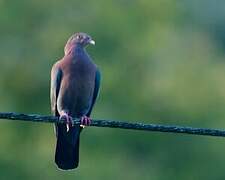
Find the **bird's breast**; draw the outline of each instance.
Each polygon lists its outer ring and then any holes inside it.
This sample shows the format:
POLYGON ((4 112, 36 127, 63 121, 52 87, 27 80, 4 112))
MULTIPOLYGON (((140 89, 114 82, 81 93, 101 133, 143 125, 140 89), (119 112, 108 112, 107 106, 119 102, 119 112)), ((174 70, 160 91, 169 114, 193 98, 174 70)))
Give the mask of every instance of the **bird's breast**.
POLYGON ((91 65, 72 65, 70 70, 63 72, 63 78, 61 86, 61 90, 62 90, 59 95, 58 107, 59 105, 63 111, 64 110, 65 110, 69 112, 71 116, 75 117, 79 117, 86 114, 91 106, 92 99, 93 97, 95 78, 95 67, 90 64, 91 65))

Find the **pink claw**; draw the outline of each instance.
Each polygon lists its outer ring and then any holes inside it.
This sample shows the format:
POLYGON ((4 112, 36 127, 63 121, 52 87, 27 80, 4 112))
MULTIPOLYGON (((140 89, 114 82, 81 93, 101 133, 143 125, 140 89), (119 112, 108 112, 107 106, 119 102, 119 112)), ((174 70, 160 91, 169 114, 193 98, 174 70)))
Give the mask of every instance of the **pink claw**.
POLYGON ((66 120, 67 133, 69 130, 73 125, 72 117, 67 114, 68 113, 63 112, 60 116, 60 120, 66 120))
POLYGON ((84 116, 82 116, 81 119, 81 125, 84 126, 89 126, 91 124, 91 120, 90 117, 84 116))

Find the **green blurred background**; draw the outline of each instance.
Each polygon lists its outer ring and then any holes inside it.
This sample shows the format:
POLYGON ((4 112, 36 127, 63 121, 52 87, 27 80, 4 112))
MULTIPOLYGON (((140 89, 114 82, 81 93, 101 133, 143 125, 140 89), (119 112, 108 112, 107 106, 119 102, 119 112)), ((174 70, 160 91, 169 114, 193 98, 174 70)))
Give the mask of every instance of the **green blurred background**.
MULTIPOLYGON (((225 128, 225 2, 208 0, 105 0, 87 1, 69 0, 65 1, 57 0, 22 0, 18 1, 8 0, 0 0, 0 111, 10 111, 30 113, 50 114, 49 90, 50 78, 50 69, 54 62, 63 56, 63 48, 67 40, 73 32, 83 31, 91 35, 96 42, 96 46, 88 47, 88 51, 100 68, 103 76, 100 96, 95 107, 92 117, 150 123, 175 124, 199 127, 225 128)), ((29 123, 5 121, 1 120, 0 125, 0 179, 31 179, 35 180, 62 179, 98 180, 103 179, 158 180, 225 179, 225 140, 221 138, 206 137, 163 133, 157 133, 101 128, 88 128, 81 134, 80 165, 78 169, 66 172, 58 170, 54 163, 55 137, 52 124, 29 123)))

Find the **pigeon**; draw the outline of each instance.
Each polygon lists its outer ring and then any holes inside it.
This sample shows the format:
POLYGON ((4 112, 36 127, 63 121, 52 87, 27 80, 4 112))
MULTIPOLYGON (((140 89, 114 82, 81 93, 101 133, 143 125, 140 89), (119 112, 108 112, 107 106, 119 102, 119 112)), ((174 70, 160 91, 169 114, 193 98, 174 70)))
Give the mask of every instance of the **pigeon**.
POLYGON ((65 123, 55 123, 56 138, 57 138, 55 154, 55 162, 58 168, 64 170, 70 170, 78 167, 79 161, 79 148, 80 134, 83 128, 91 124, 90 116, 99 92, 101 76, 99 69, 88 54, 85 48, 90 44, 94 45, 95 41, 86 33, 79 32, 72 35, 67 42, 64 49, 64 57, 53 65, 51 72, 51 87, 50 91, 51 109, 54 116, 56 116, 65 121, 65 123), (72 118, 79 118, 81 122, 81 125, 73 125, 72 118))

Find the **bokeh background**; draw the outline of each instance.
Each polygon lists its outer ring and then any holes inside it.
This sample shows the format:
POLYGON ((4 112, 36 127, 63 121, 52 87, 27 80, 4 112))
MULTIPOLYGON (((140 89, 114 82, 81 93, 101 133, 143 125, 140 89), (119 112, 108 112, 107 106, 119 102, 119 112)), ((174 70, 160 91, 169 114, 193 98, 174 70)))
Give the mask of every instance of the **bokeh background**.
MULTIPOLYGON (((50 114, 49 90, 50 80, 50 69, 54 62, 63 56, 63 47, 69 36, 75 32, 81 31, 89 33, 96 42, 96 46, 88 47, 88 51, 100 68, 103 76, 100 96, 91 117, 96 118, 121 120, 135 122, 187 125, 197 127, 225 128, 225 2, 208 0, 106 0, 86 1, 70 0, 65 1, 57 0, 22 0, 18 1, 8 0, 0 0, 0 111, 10 111, 30 113, 50 114)), ((97 180, 101 179, 158 180, 179 179, 188 180, 192 179, 219 180, 225 178, 225 140, 221 138, 206 137, 174 134, 100 128, 88 128, 81 134, 80 157, 80 165, 77 170, 65 172, 57 169, 54 162, 55 137, 52 124, 15 122, 0 120, 0 179, 31 179, 35 180, 64 179, 97 180)))

